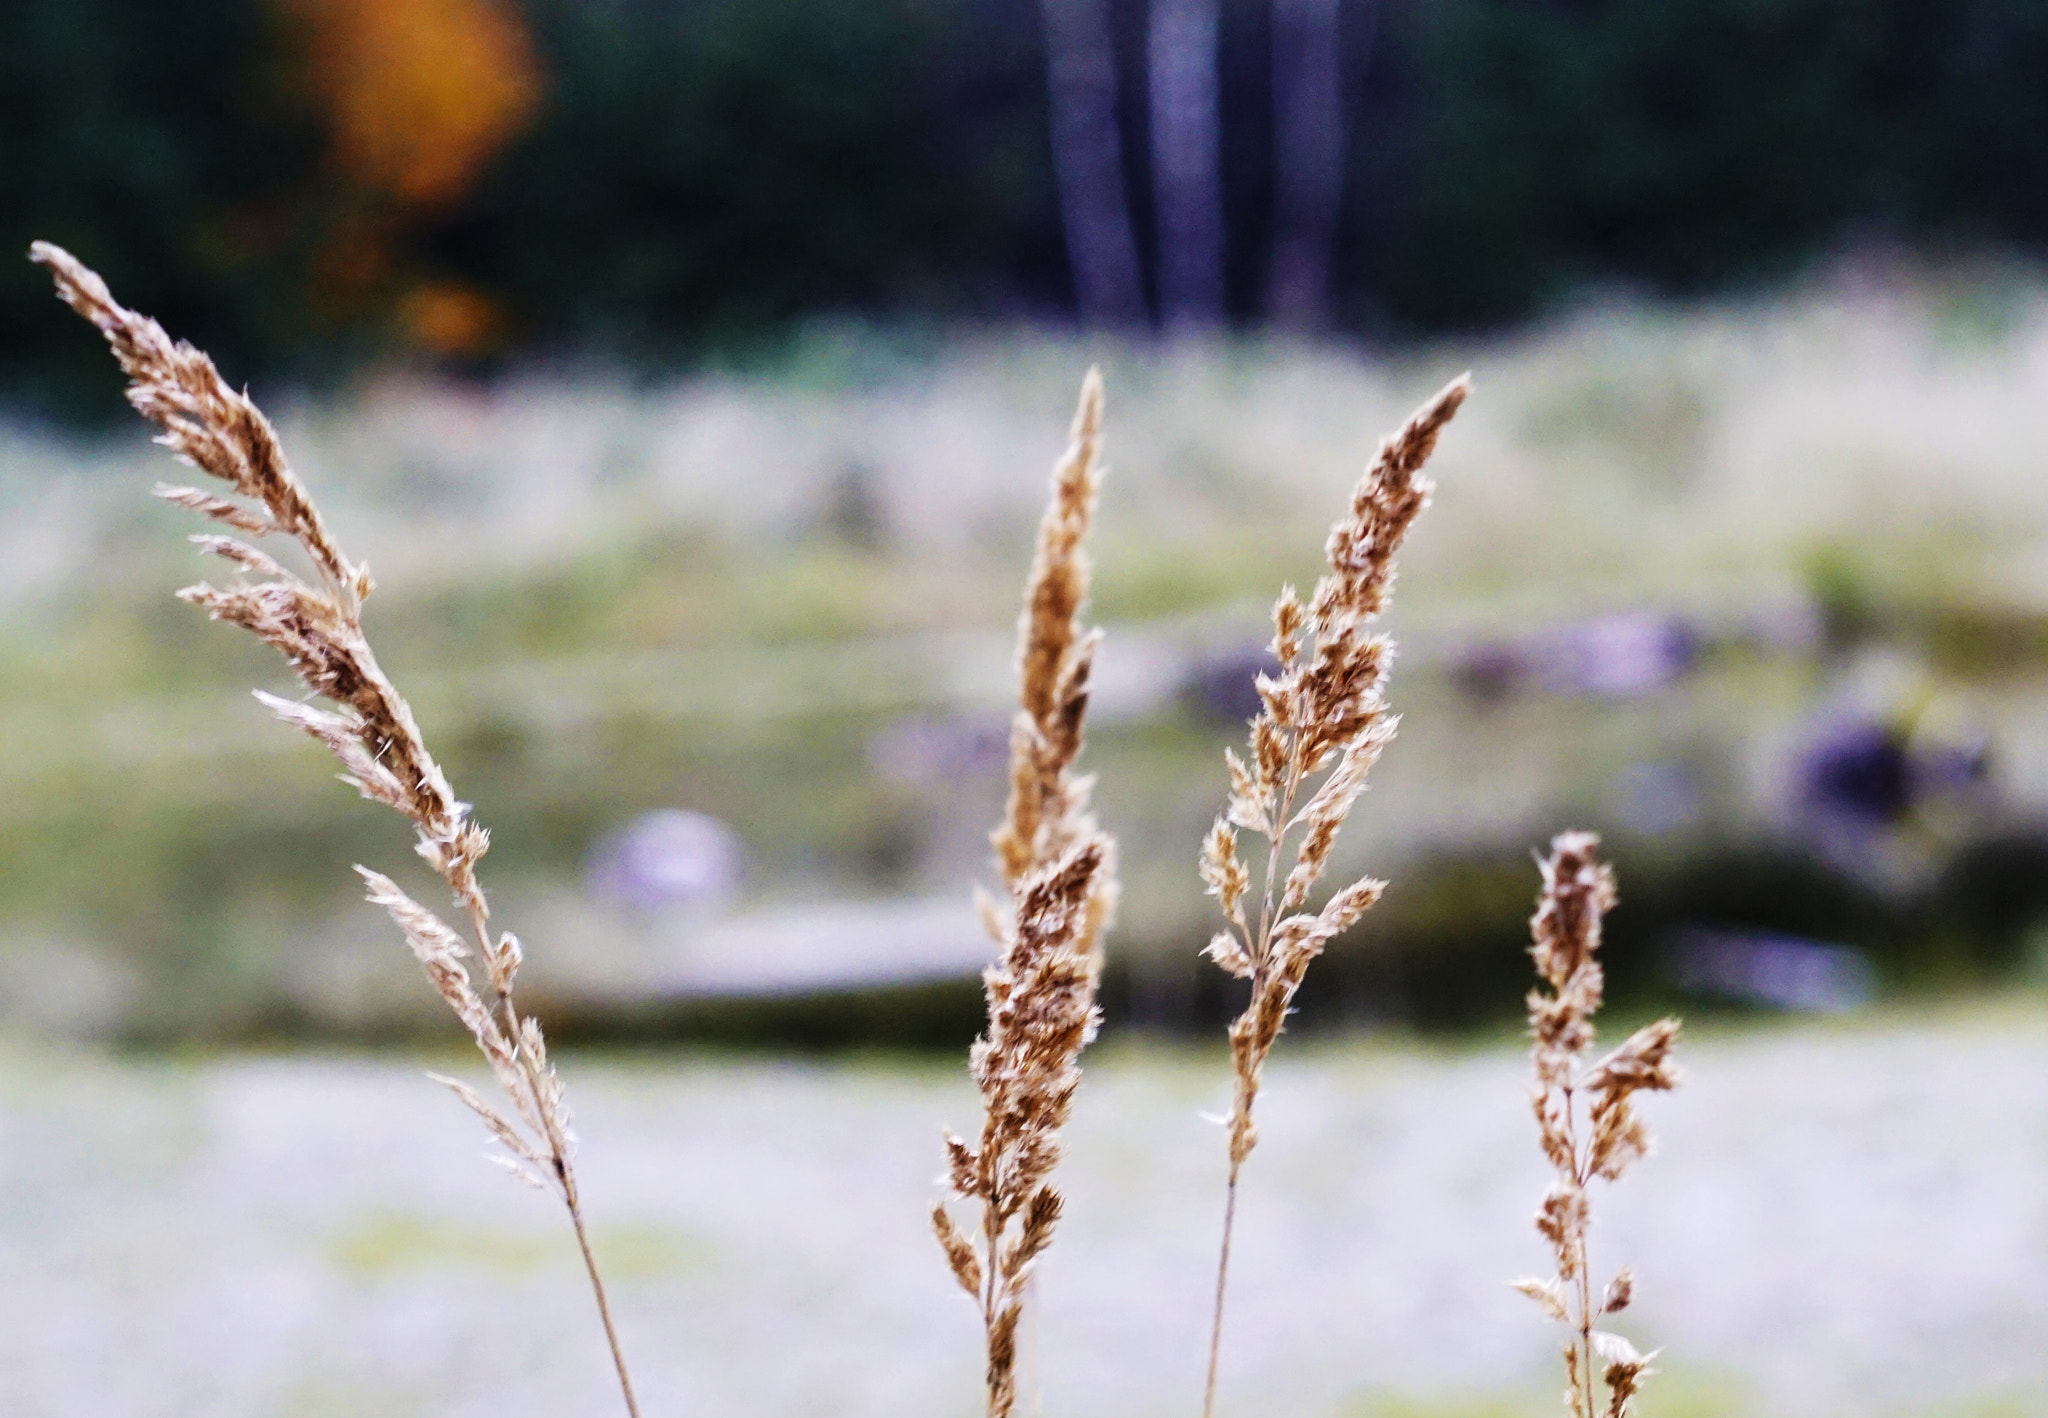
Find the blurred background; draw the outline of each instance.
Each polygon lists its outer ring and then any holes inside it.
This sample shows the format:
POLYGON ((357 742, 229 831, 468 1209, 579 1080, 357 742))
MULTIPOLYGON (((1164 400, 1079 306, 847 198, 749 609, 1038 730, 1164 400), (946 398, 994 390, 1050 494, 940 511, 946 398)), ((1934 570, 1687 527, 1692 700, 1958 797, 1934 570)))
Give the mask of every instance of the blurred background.
MULTIPOLYGON (((868 1415, 973 1411, 975 1333, 921 1230, 941 1122, 966 1127, 985 949, 969 900, 1001 805, 1017 589, 1083 369, 1104 368, 1110 428, 1093 616, 1108 627, 1088 755, 1127 885, 1104 992, 1109 1022, 1073 1148, 1073 1220, 1047 1266, 1039 1381, 1047 1409, 1132 1418, 1193 1403, 1222 1155, 1220 1026, 1239 1001, 1197 951, 1210 929, 1192 860, 1249 712, 1274 590, 1315 577, 1323 533, 1382 433, 1462 368, 1479 388, 1438 455, 1439 497, 1404 555, 1393 698, 1405 721, 1339 851, 1395 886, 1306 986, 1252 1187, 1226 1397, 1303 1417, 1483 1418, 1550 1407, 1549 1335, 1497 1282, 1542 1264, 1525 1216, 1544 1184, 1516 1078, 1533 850, 1566 825, 1601 830, 1622 875, 1609 978, 1622 1022, 1680 1008, 1698 1034, 1694 1087, 1662 1109, 1665 1154, 1617 1194, 1611 1244, 1641 1277, 1639 1339, 1669 1346, 1660 1413, 2008 1415, 2048 1412, 2048 1032, 2048 10, 1995 0, 15 0, 0 49, 0 251, 56 240, 253 391, 379 591, 368 627, 454 781, 495 834, 487 878, 586 1112, 588 1188, 652 1411, 868 1415)), ((464 1121, 415 1074, 462 1063, 453 1027, 346 866, 408 867, 403 824, 353 796, 246 692, 286 687, 268 653, 169 598, 202 571, 103 346, 24 260, 0 269, 0 999, 0 1412, 129 1414, 605 1412, 605 1365, 557 1218, 476 1168, 464 1121)))

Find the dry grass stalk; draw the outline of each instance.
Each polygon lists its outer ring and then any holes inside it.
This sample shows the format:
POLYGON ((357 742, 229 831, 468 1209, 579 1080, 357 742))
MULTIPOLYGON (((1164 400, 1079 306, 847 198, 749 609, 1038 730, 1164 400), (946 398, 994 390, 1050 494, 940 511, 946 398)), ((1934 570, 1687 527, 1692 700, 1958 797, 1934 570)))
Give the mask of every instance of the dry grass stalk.
POLYGON ((1595 1039, 1593 1017, 1603 998, 1603 973, 1597 958, 1604 913, 1616 902, 1614 873, 1596 857, 1598 839, 1587 832, 1558 835, 1541 865, 1543 889, 1532 925, 1532 956, 1544 985, 1528 996, 1536 1083, 1530 1093, 1544 1153, 1557 1174, 1537 1213, 1536 1228, 1553 1249, 1557 1273, 1549 1280, 1525 1279, 1515 1283, 1552 1317, 1572 1328, 1564 1350, 1567 1374, 1566 1409, 1575 1418, 1626 1418, 1635 1411, 1635 1396, 1655 1354, 1641 1355, 1625 1338, 1594 1328, 1596 1320, 1624 1309, 1633 1298, 1633 1274, 1623 1268, 1594 1300, 1585 1239, 1590 1219, 1588 1188, 1595 1177, 1614 1182, 1649 1151, 1650 1136, 1630 1100, 1640 1090, 1670 1090, 1681 1081, 1670 1057, 1680 1024, 1670 1017, 1643 1028, 1596 1064, 1585 1061, 1595 1039), (1601 1383, 1608 1394, 1604 1410, 1597 1405, 1601 1383))
POLYGON ((1286 586, 1272 610, 1278 675, 1260 674, 1256 684, 1264 706, 1250 725, 1249 762, 1226 750, 1231 789, 1226 810, 1208 833, 1199 860, 1206 891, 1218 898, 1225 925, 1205 950, 1226 972, 1250 982, 1250 1002, 1228 1029, 1236 1084, 1229 1126, 1229 1171, 1204 1403, 1205 1418, 1213 1410, 1239 1171, 1258 1141, 1253 1112, 1264 1066, 1311 960, 1376 901, 1385 883, 1365 878, 1336 891, 1318 912, 1304 909, 1373 764, 1397 728, 1382 694, 1393 644, 1369 628, 1390 600, 1399 545, 1434 490, 1423 469, 1443 428, 1470 393, 1469 377, 1460 376, 1426 403, 1383 446, 1355 490, 1349 515, 1334 524, 1327 543, 1328 569, 1306 605, 1286 586), (1267 839, 1256 920, 1245 911, 1254 879, 1236 844, 1239 829, 1267 839), (1282 876, 1286 842, 1298 828, 1291 862, 1282 876))
POLYGON ((1101 633, 1082 629, 1080 614, 1090 579, 1083 544, 1093 520, 1100 470, 1102 384, 1092 369, 1084 384, 1069 448, 1055 468, 1019 627, 1020 709, 1013 722, 1009 798, 1004 820, 991 835, 1006 890, 1001 901, 978 892, 982 916, 1001 956, 984 974, 988 1008, 987 1030, 972 1048, 971 1066, 987 1110, 978 1145, 948 1133, 948 1184, 954 1198, 976 1204, 981 1215, 973 1237, 955 1222, 944 1200, 933 1205, 933 1224, 956 1280, 981 1308, 986 1340, 987 1411, 991 1418, 1008 1418, 1015 1407, 1018 1335, 1034 1261, 1050 1242, 1063 1202, 1049 1178, 1062 1150, 1059 1137, 1081 1077, 1075 1060, 1095 1035, 1102 940, 1115 905, 1114 843, 1098 826, 1088 806, 1092 781, 1071 771, 1082 748, 1089 675, 1101 633))
POLYGON ((438 993, 472 1035, 506 1098, 502 1107, 458 1080, 438 1078, 482 1119, 506 1155, 491 1154, 517 1179, 558 1196, 572 1219, 629 1413, 639 1414, 602 1282, 590 1248, 573 1163, 574 1139, 561 1083, 548 1061, 541 1026, 514 1004, 514 985, 523 954, 516 936, 493 932, 476 869, 490 841, 430 755, 408 706, 378 665, 361 626, 360 609, 374 586, 365 566, 350 560, 333 539, 308 491, 290 468, 272 426, 252 402, 226 384, 207 355, 168 336, 157 323, 119 305, 99 276, 61 248, 37 241, 30 258, 50 270, 61 298, 101 331, 130 381, 128 398, 180 460, 226 485, 235 497, 220 497, 195 487, 159 485, 155 494, 254 538, 281 534, 294 540, 315 572, 309 582, 240 537, 206 534, 192 540, 234 566, 235 579, 223 588, 201 582, 176 593, 213 617, 243 627, 280 651, 310 693, 330 701, 331 710, 256 692, 265 706, 327 747, 344 766, 343 780, 364 796, 402 813, 416 828, 416 850, 443 879, 470 927, 490 992, 486 1002, 463 963, 472 953, 463 936, 381 874, 359 867, 371 900, 392 915, 438 993))

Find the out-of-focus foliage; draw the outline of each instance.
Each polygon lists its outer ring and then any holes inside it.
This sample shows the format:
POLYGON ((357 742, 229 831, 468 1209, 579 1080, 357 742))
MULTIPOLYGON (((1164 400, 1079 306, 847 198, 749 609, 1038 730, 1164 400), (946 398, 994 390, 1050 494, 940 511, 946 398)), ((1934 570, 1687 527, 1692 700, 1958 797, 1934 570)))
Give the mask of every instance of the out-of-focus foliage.
POLYGON ((68 336, 45 279, 20 258, 37 235, 83 249, 130 300, 222 350, 277 362, 304 338, 303 315, 273 253, 295 237, 291 195, 314 158, 316 135, 284 98, 266 19, 247 4, 154 5, 143 0, 35 0, 10 7, 0 51, 0 239, 10 258, 0 264, 0 327, 10 332, 0 371, 10 389, 36 403, 103 404, 110 386, 103 351, 68 336))
POLYGON ((317 100, 332 139, 331 158, 349 185, 386 194, 403 205, 429 208, 457 201, 469 191, 481 166, 527 123, 538 95, 539 79, 531 44, 518 13, 490 0, 293 0, 286 6, 304 62, 303 85, 317 100))
POLYGON ((2007 241, 2038 248, 2048 233, 2048 9, 2017 0, 1790 0, 1442 0, 1408 31, 1413 104, 1396 122, 1410 147, 1395 198, 1410 205, 1389 223, 1380 297, 1411 320, 1426 324, 1497 319, 1587 280, 1623 280, 1681 292, 1774 273, 1843 241, 1944 244, 2007 241))
MULTIPOLYGON (((443 354, 491 355, 515 344, 669 359, 752 339, 807 311, 984 313, 1012 308, 1027 290, 1050 308, 1062 279, 1031 0, 533 0, 518 9, 477 0, 195 0, 169 7, 124 0, 30 0, 0 61, 0 245, 47 236, 93 259, 125 295, 241 372, 314 374, 368 348, 407 344, 443 354)), ((0 356, 0 381, 18 401, 49 408, 104 407, 104 373, 26 265, 0 268, 0 320, 15 333, 0 356)))
MULTIPOLYGON (((671 362, 752 345, 818 313, 942 319, 1061 316, 1071 307, 1049 151, 1043 44, 1034 0, 16 0, 0 55, 0 245, 19 250, 34 235, 75 245, 127 295, 251 375, 307 375, 392 346, 463 358, 569 351, 671 362)), ((2013 0, 1343 0, 1348 173, 1334 309, 1349 328, 1380 333, 1508 321, 1592 282, 1688 291, 1771 277, 1849 244, 2039 247, 2048 224, 2048 10, 2013 0)), ((1266 0, 1225 0, 1221 109, 1233 313, 1255 319, 1271 224, 1271 61, 1266 0)), ((105 407, 103 370, 26 266, 0 265, 0 387, 32 407, 105 407)), ((1127 184, 1141 239, 1149 232, 1142 0, 1109 0, 1118 53, 1127 184)))
POLYGON ((327 138, 325 176, 346 199, 324 233, 308 277, 318 312, 345 323, 354 312, 388 303, 409 343, 447 355, 476 355, 498 344, 505 334, 497 302, 472 284, 454 279, 408 278, 403 259, 417 227, 460 206, 502 147, 529 127, 542 86, 537 60, 521 15, 504 0, 280 0, 299 88, 310 98, 327 138))
POLYGON ((1049 290, 1059 273, 1031 0, 535 0, 528 8, 554 76, 542 123, 508 155, 466 219, 444 231, 436 251, 447 261, 484 274, 515 303, 527 332, 552 342, 621 346, 646 356, 748 338, 805 311, 856 309, 963 314, 1001 309, 1025 289, 1049 290))

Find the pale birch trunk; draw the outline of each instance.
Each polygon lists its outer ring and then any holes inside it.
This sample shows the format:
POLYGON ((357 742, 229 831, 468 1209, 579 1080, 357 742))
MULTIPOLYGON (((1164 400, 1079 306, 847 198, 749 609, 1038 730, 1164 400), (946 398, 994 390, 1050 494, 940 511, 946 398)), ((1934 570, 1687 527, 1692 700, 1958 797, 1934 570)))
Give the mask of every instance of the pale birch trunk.
POLYGON ((1267 293, 1268 318, 1275 326, 1306 334, 1325 325, 1333 254, 1341 205, 1344 135, 1339 0, 1272 0, 1272 78, 1275 160, 1274 233, 1267 293))
POLYGON ((1127 204, 1117 114, 1117 76, 1105 0, 1040 0, 1047 56, 1054 169, 1077 303, 1083 319, 1094 324, 1136 325, 1145 317, 1137 246, 1127 204))
POLYGON ((1219 0, 1152 0, 1148 39, 1149 96, 1158 252, 1157 279, 1162 322, 1169 333, 1183 334, 1216 328, 1224 317, 1224 230, 1220 151, 1219 78, 1219 0))

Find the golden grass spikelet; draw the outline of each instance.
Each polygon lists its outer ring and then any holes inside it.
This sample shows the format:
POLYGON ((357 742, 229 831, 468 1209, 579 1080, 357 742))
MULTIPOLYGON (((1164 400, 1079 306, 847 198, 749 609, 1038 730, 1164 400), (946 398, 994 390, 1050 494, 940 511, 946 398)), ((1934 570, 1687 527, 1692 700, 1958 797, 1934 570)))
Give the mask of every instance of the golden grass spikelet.
POLYGON ((1254 1112, 1264 1067, 1311 961, 1377 899, 1385 884, 1365 878, 1338 891, 1319 913, 1303 913, 1375 762, 1398 728, 1381 692, 1393 653, 1391 642, 1368 628, 1389 603, 1398 549, 1434 489, 1422 472, 1441 432, 1471 391, 1467 375, 1439 390, 1380 448, 1326 542, 1328 569, 1305 604, 1292 586, 1284 586, 1271 612, 1277 673, 1261 673, 1254 682, 1263 707, 1250 724, 1246 756, 1225 751, 1230 790, 1225 807, 1204 841, 1198 865, 1206 891, 1217 897, 1226 924, 1203 952, 1230 974, 1250 981, 1250 1001, 1228 1029, 1235 1083, 1229 1126, 1229 1176, 1203 1414, 1212 1414, 1238 1177, 1258 1138, 1254 1112), (1238 830, 1267 839, 1255 922, 1245 912, 1253 881, 1237 846, 1238 830), (1291 862, 1282 863, 1295 833, 1291 862))
POLYGON ((1089 681, 1100 635, 1081 624, 1090 579, 1084 544, 1093 522, 1099 484, 1103 394, 1099 371, 1085 378, 1068 448, 1055 467, 1027 583, 1018 634, 1019 709, 1013 719, 1008 797, 1004 818, 990 836, 1005 888, 1001 898, 977 891, 976 906, 1001 954, 984 975, 988 1025, 969 1056, 985 1106, 984 1126, 977 1144, 948 1133, 946 1185, 954 1198, 973 1203, 980 1212, 979 1250, 941 1202, 933 1206, 933 1226, 955 1279, 981 1306, 985 1334, 988 1414, 1008 1418, 1016 1400, 1016 1337, 1034 1262, 1053 1238, 1063 1201, 1049 1180, 1080 1075, 1076 1060, 1097 1029, 1102 945, 1116 902, 1115 845, 1088 810, 1092 781, 1072 771, 1082 749, 1089 681))
POLYGON ((1062 1202, 1048 1178, 1060 1158, 1060 1135, 1081 1077, 1075 1060, 1096 1031, 1095 970, 1081 946, 1105 857, 1100 843, 1088 842, 1026 883, 1002 957, 985 975, 989 1012, 987 1030, 971 1051, 972 1071, 987 1108, 978 1144, 948 1134, 948 1185, 957 1197, 977 1203, 982 1216, 980 1258, 955 1226, 943 1203, 933 1207, 934 1226, 955 1276, 981 1303, 988 1347, 988 1399, 990 1418, 1006 1418, 1015 1402, 1014 1331, 1033 1261, 1050 1242, 1062 1202))
POLYGON ((373 580, 337 545, 308 490, 293 473, 270 423, 247 396, 229 387, 206 354, 169 337, 156 322, 120 306, 99 276, 54 244, 35 242, 30 258, 50 270, 60 297, 101 331, 130 382, 128 398, 180 460, 227 485, 231 498, 189 487, 158 485, 156 495, 250 536, 289 536, 314 570, 310 582, 240 538, 203 533, 192 540, 234 567, 237 579, 222 588, 202 582, 176 593, 212 617, 243 627, 280 652, 309 693, 332 703, 327 709, 256 691, 264 706, 326 747, 344 765, 343 779, 366 797, 401 812, 415 828, 416 850, 443 879, 470 926, 494 999, 479 997, 464 963, 471 953, 462 936, 380 874, 360 867, 372 902, 384 908, 401 930, 436 991, 470 1033, 511 1105, 512 1117, 464 1083, 441 1078, 481 1119, 510 1155, 501 1159, 518 1179, 552 1190, 565 1204, 581 1248, 628 1412, 638 1411, 599 1273, 588 1243, 572 1159, 574 1140, 562 1086, 548 1062, 540 1024, 516 1008, 512 989, 523 953, 515 936, 494 935, 476 870, 490 843, 429 752, 409 707, 377 663, 359 619, 373 580))
POLYGON ((1626 1267, 1614 1276, 1595 1303, 1586 1240, 1590 1219, 1589 1187, 1594 1178, 1615 1181, 1648 1152, 1649 1135, 1631 1100, 1638 1091, 1674 1089, 1681 1082, 1671 1057, 1680 1024, 1668 1018, 1646 1026, 1597 1063, 1585 1062, 1595 1038, 1593 1016, 1601 1001, 1602 979, 1598 958, 1603 916, 1617 901, 1613 873, 1597 856, 1598 839, 1588 832, 1567 832, 1552 840, 1550 855, 1541 861, 1542 890, 1533 920, 1531 954, 1543 986, 1527 997, 1536 1085, 1529 1091, 1542 1149, 1556 1174, 1538 1209, 1534 1225, 1553 1253, 1554 1278, 1514 1282, 1552 1318, 1568 1325, 1566 1409, 1573 1418, 1628 1418, 1653 1355, 1641 1355, 1622 1337, 1594 1328, 1597 1318, 1619 1312, 1634 1300, 1634 1276, 1626 1267), (1606 1386, 1608 1405, 1599 1407, 1597 1384, 1606 1386))
POLYGON ((1103 386, 1099 370, 1091 368, 1085 378, 1066 450, 1053 469, 1049 499, 1039 527, 1018 627, 1019 708, 1012 722, 1009 792, 1004 818, 990 837, 1013 905, 1023 881, 1085 840, 1101 839, 1109 864, 1097 885, 1082 945, 1092 957, 1111 921, 1117 892, 1113 842, 1101 833, 1089 807, 1093 779, 1071 771, 1082 750, 1090 680, 1102 632, 1085 628, 1080 615, 1089 593, 1090 567, 1084 544, 1093 524, 1102 473, 1103 386))

